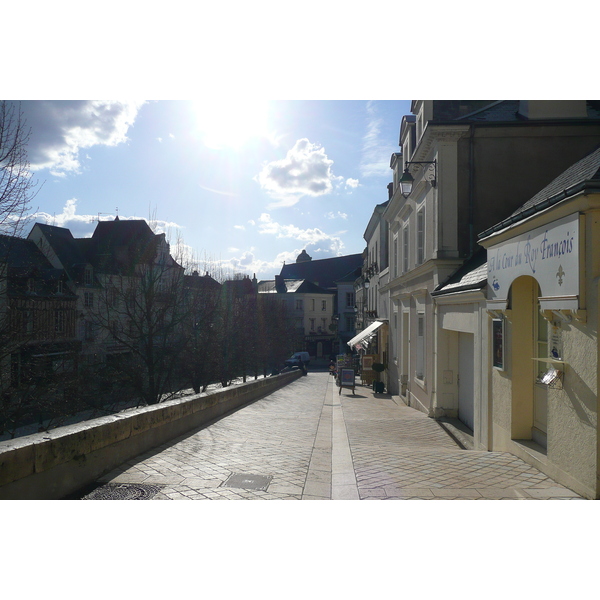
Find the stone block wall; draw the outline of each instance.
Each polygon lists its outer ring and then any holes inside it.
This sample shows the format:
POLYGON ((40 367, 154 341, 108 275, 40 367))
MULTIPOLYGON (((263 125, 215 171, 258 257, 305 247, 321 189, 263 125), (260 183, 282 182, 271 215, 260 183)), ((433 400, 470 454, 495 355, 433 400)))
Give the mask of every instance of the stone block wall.
POLYGON ((0 499, 59 499, 77 491, 124 462, 152 448, 193 430, 267 395, 299 378, 301 370, 294 371, 212 392, 168 401, 160 404, 95 419, 46 432, 0 442, 0 499))

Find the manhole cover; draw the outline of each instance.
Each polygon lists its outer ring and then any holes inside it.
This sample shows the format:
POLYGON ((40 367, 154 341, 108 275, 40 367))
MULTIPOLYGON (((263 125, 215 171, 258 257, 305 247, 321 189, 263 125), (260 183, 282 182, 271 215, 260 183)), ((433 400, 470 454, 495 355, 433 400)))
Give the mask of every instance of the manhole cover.
POLYGON ((161 490, 164 486, 160 485, 138 484, 105 484, 82 498, 84 500, 149 500, 161 490))
POLYGON ((271 476, 266 476, 251 474, 232 474, 221 486, 247 489, 260 490, 266 490, 273 477, 271 476))

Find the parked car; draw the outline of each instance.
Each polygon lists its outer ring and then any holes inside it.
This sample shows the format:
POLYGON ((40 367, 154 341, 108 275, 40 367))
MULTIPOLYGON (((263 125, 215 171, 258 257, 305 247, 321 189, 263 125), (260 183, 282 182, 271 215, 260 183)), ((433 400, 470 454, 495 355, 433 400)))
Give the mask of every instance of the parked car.
POLYGON ((299 366, 303 363, 306 368, 310 362, 310 357, 308 352, 295 352, 290 358, 285 361, 285 366, 299 366))

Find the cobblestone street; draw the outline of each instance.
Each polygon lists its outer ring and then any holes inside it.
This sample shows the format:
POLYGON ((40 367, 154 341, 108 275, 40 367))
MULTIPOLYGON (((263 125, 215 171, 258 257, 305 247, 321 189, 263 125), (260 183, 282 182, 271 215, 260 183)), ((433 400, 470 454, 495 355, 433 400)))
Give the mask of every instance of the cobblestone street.
POLYGON ((292 500, 331 499, 578 499, 578 495, 555 482, 510 453, 462 450, 436 421, 386 394, 374 394, 369 387, 357 386, 354 395, 350 389, 342 389, 341 395, 328 373, 311 372, 292 384, 208 426, 137 457, 102 478, 86 499, 195 499, 199 500, 272 499, 292 500))

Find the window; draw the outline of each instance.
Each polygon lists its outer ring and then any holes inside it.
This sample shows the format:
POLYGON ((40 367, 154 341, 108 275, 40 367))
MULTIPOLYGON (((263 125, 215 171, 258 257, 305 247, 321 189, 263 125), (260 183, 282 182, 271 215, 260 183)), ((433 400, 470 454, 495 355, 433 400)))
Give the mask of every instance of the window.
POLYGON ((309 319, 310 323, 310 331, 315 331, 315 319, 313 318, 311 318, 309 319))
POLYGON ((355 304, 355 294, 352 292, 346 292, 346 308, 353 308, 355 304))
POLYGON ((326 311, 327 309, 327 302, 326 300, 322 300, 322 311, 326 311))
POLYGON ((296 310, 302 310, 303 308, 303 300, 301 299, 297 299, 296 302, 296 310))
POLYGON ((312 311, 316 310, 315 309, 315 299, 313 299, 311 300, 312 304, 312 311))
POLYGON ((28 334, 32 333, 34 329, 34 314, 32 310, 23 310, 22 315, 23 333, 28 334))
MULTIPOLYGON (((548 358, 548 324, 538 306, 537 317, 537 339, 536 358, 548 358)), ((540 381, 548 369, 548 364, 540 361, 536 363, 537 367, 537 380, 540 381)))
POLYGON ((322 324, 321 328, 324 332, 327 331, 327 320, 326 318, 322 318, 321 320, 322 324))
POLYGON ((417 265, 423 264, 424 260, 425 225, 425 210, 423 206, 417 213, 417 240, 416 257, 416 261, 417 265))
POLYGON ((417 378, 422 380, 424 379, 425 363, 425 317, 424 313, 417 313, 417 345, 416 368, 415 374, 417 378))
POLYGON ((115 288, 111 288, 108 293, 108 303, 110 307, 118 308, 119 300, 118 290, 115 288))
POLYGON ((351 331, 355 329, 355 316, 353 315, 347 315, 345 318, 346 328, 345 326, 346 331, 351 331))
POLYGON ((91 285, 93 280, 92 275, 92 270, 90 267, 86 267, 84 273, 84 284, 87 285, 91 285))
POLYGON ((84 292, 84 306, 90 308, 94 307, 94 294, 91 292, 84 292))
POLYGON ((393 240, 393 273, 393 277, 397 277, 398 275, 398 264, 399 260, 398 251, 398 238, 396 235, 393 240))
POLYGON ((65 329, 65 312, 62 310, 55 310, 55 333, 64 333, 65 329))
POLYGON ((408 224, 403 227, 403 273, 408 272, 409 264, 409 235, 408 224))
POLYGON ((58 280, 57 283, 57 293, 60 294, 64 293, 64 285, 62 280, 58 280))

